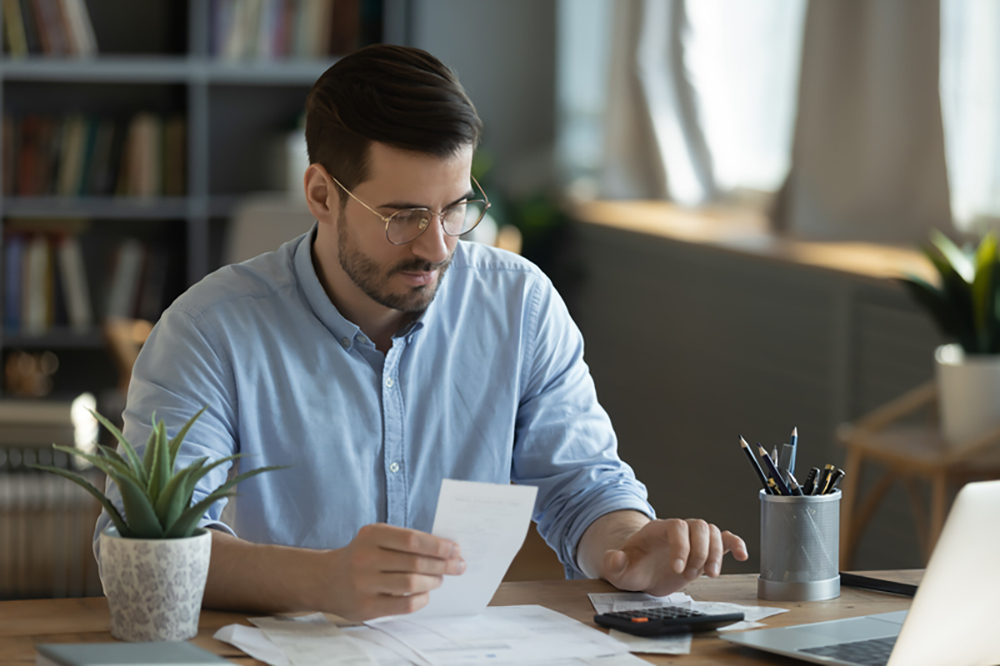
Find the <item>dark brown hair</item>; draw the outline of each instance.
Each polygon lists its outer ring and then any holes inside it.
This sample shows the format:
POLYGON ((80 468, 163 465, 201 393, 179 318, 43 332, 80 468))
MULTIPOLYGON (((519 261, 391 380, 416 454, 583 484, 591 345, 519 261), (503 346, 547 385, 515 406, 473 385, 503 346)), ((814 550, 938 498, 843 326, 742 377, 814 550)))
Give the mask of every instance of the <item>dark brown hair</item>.
POLYGON ((393 147, 443 157, 450 157, 466 146, 477 146, 482 129, 482 124, 473 105, 453 72, 431 54, 416 48, 377 44, 361 49, 345 57, 329 68, 313 85, 306 102, 306 142, 310 163, 319 163, 349 190, 368 179, 369 149, 371 142, 380 142, 393 147))

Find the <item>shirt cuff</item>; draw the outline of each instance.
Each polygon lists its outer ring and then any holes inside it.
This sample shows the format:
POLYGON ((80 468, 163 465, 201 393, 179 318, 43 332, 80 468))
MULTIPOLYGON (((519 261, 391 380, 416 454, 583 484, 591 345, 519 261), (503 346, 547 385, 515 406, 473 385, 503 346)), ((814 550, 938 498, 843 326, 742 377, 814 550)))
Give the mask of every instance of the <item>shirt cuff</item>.
POLYGON ((656 519, 655 511, 649 503, 633 494, 629 494, 608 498, 594 505, 575 522, 578 526, 568 536, 566 547, 571 550, 564 562, 564 567, 567 579, 585 579, 589 577, 578 566, 577 558, 579 543, 585 531, 599 518, 610 513, 623 510, 634 510, 647 516, 652 520, 656 519))

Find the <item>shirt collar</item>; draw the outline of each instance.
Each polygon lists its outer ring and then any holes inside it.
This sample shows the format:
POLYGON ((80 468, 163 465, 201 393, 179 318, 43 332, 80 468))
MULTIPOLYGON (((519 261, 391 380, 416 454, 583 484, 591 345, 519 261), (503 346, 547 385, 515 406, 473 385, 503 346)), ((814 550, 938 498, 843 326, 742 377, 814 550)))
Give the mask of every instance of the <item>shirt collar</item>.
MULTIPOLYGON (((294 255, 294 270, 298 281, 313 312, 324 325, 345 347, 350 346, 360 331, 359 327, 342 316, 329 298, 318 277, 311 250, 317 232, 318 222, 310 232, 302 237, 294 255)), ((393 337, 409 337, 424 328, 427 311, 415 320, 398 331, 393 337)), ((427 309, 432 310, 441 296, 448 280, 447 273, 438 288, 438 294, 427 309)))
POLYGON ((333 304, 320 281, 314 264, 311 250, 313 241, 317 232, 318 222, 310 232, 302 237, 294 255, 294 270, 299 284, 313 312, 329 331, 340 341, 348 340, 352 342, 359 331, 359 327, 342 316, 333 304))

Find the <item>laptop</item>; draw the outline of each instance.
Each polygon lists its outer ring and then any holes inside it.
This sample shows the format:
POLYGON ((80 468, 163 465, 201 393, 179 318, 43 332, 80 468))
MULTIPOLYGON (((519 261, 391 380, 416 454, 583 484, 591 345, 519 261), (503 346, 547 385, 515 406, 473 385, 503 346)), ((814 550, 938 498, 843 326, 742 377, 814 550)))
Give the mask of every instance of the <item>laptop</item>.
POLYGON ((994 666, 1000 663, 1000 481, 969 483, 958 494, 909 610, 810 624, 726 634, 719 637, 733 643, 814 663, 853 666, 994 666))

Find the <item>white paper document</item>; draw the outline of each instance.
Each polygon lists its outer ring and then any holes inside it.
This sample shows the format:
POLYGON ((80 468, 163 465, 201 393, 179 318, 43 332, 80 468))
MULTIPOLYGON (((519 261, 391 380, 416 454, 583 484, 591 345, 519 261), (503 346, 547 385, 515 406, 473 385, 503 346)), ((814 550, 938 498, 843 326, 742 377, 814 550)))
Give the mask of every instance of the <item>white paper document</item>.
POLYGON ((275 644, 261 629, 231 624, 216 632, 215 638, 229 643, 272 666, 306 666, 312 664, 354 664, 360 647, 378 666, 447 666, 458 663, 474 665, 505 666, 639 666, 645 663, 629 654, 626 646, 602 633, 570 618, 539 606, 490 607, 483 614, 471 617, 410 619, 412 614, 370 626, 336 627, 321 614, 291 618, 260 618, 251 621, 278 627, 269 633, 282 645, 275 644), (332 637, 347 641, 334 644, 327 642, 332 637), (285 630, 290 623, 296 625, 292 630, 285 630))
POLYGON ((415 614, 370 622, 370 626, 386 633, 404 643, 431 664, 446 666, 453 664, 537 664, 578 663, 573 660, 596 658, 628 652, 625 645, 596 630, 566 616, 540 606, 522 606, 490 607, 478 615, 445 617, 420 617, 415 614))
POLYGON ((526 537, 537 493, 537 487, 505 484, 493 484, 445 479, 442 483, 432 533, 458 543, 467 566, 466 571, 458 576, 445 576, 442 586, 431 592, 428 605, 410 616, 426 617, 472 615, 483 611, 493 596, 526 537))
POLYGON ((677 592, 670 595, 658 597, 639 592, 616 592, 614 593, 589 593, 588 596, 597 613, 620 612, 667 606, 677 606, 688 607, 693 600, 688 594, 677 592))
POLYGON ((327 620, 321 613, 305 617, 266 617, 249 619, 270 641, 282 649, 291 666, 379 666, 356 641, 327 620))
POLYGON ((666 636, 650 637, 642 637, 611 629, 608 635, 628 646, 629 652, 652 654, 668 654, 681 655, 690 653, 692 638, 692 633, 675 634, 666 636))

